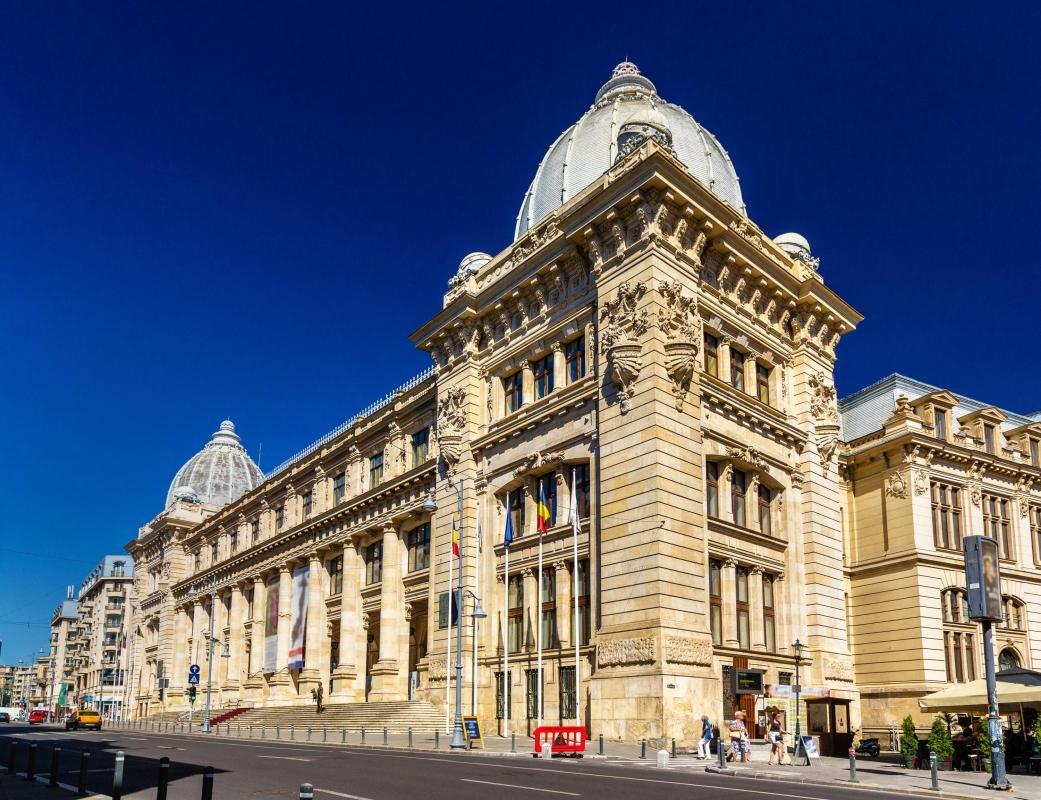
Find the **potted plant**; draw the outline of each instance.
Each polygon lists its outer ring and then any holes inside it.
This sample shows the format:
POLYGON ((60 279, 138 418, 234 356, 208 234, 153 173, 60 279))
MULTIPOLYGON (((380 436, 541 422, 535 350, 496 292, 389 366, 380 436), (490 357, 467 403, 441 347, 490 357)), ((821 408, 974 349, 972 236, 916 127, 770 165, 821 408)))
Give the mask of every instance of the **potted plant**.
POLYGON ((910 714, 903 719, 902 728, 899 741, 900 751, 905 768, 911 768, 915 757, 918 751, 919 742, 914 721, 910 714))
POLYGON ((938 715, 934 720, 927 742, 929 750, 935 755, 939 769, 951 770, 951 761, 954 749, 951 734, 947 721, 943 715, 938 715))
POLYGON ((984 769, 989 772, 991 768, 991 757, 992 751, 989 733, 988 721, 988 717, 980 717, 977 722, 976 731, 976 736, 978 744, 978 748, 982 756, 984 769))

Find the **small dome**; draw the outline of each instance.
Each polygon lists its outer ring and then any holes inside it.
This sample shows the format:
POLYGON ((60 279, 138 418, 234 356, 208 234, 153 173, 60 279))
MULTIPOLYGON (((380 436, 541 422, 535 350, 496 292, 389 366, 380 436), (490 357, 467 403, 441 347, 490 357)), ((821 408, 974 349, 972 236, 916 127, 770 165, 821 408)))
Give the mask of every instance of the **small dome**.
POLYGON ((454 287, 465 281, 469 277, 476 274, 484 265, 490 262, 492 258, 488 253, 479 252, 473 252, 464 257, 460 263, 457 272, 449 281, 449 286, 454 287))
POLYGON ((613 165, 618 157, 648 138, 654 138, 671 149, 692 175, 718 197, 744 215, 745 209, 738 178, 729 156, 714 136, 697 123, 684 109, 660 98, 654 85, 633 63, 627 61, 616 66, 609 80, 597 92, 593 105, 552 144, 539 164, 534 179, 525 195, 516 221, 515 240, 590 185, 613 165))
POLYGON ((811 249, 808 240, 800 234, 793 232, 789 232, 778 235, 773 241, 783 250, 791 255, 795 255, 799 253, 811 254, 811 249))
POLYGON ((187 500, 221 507, 237 499, 245 493, 259 486, 263 479, 263 474, 246 452, 231 420, 224 420, 202 450, 190 459, 176 474, 171 482, 166 501, 166 509, 176 500, 187 500))

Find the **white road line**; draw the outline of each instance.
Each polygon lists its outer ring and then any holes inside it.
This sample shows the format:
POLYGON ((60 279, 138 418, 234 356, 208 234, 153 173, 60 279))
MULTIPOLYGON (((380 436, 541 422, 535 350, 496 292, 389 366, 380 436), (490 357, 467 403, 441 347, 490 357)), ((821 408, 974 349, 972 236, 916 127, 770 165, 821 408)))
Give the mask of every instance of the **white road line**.
POLYGON ((266 755, 259 755, 255 757, 269 759, 289 760, 305 762, 310 762, 314 760, 309 758, 295 757, 280 756, 266 755))
POLYGON ((479 784, 541 792, 572 796, 582 796, 579 793, 550 789, 521 785, 503 783, 463 778, 460 781, 479 784))
POLYGON ((313 791, 320 792, 336 796, 342 798, 347 798, 347 800, 369 800, 371 799, 351 794, 344 793, 326 789, 314 788, 313 791))
POLYGON ((128 740, 143 741, 149 741, 149 739, 137 737, 123 737, 128 740))

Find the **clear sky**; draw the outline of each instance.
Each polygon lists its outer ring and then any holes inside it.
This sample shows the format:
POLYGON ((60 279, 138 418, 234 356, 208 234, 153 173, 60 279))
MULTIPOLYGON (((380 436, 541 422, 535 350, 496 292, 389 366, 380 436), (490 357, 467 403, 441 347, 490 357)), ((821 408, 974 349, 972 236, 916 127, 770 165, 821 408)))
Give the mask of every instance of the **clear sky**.
POLYGON ((440 309, 441 294, 464 254, 506 248, 522 196, 548 144, 586 109, 616 63, 627 57, 722 141, 735 161, 750 216, 770 235, 796 229, 810 240, 826 281, 867 318, 839 347, 837 381, 843 395, 896 370, 1022 413, 1040 408, 1038 233, 1041 175, 1039 6, 1026 3, 895 3, 698 3, 356 4, 192 4, 14 3, 0 14, 0 534, 0 661, 17 661, 46 646, 49 614, 105 552, 118 552, 162 507, 169 480, 226 416, 232 418, 251 453, 268 469, 427 365, 406 335, 440 309))

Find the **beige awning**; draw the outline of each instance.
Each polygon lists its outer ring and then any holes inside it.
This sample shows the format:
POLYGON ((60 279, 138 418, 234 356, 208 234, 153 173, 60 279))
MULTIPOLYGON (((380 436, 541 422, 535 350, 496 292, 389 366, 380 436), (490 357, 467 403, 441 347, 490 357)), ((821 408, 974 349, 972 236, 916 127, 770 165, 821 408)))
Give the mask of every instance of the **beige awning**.
MULTIPOLYGON (((942 711, 985 712, 987 708, 987 695, 985 679, 979 679, 966 683, 953 685, 943 690, 927 695, 919 700, 920 709, 927 711, 942 711)), ((997 680, 997 694, 1000 707, 1017 707, 1021 704, 1026 705, 1041 704, 1041 685, 1027 685, 1001 680, 997 680)))

